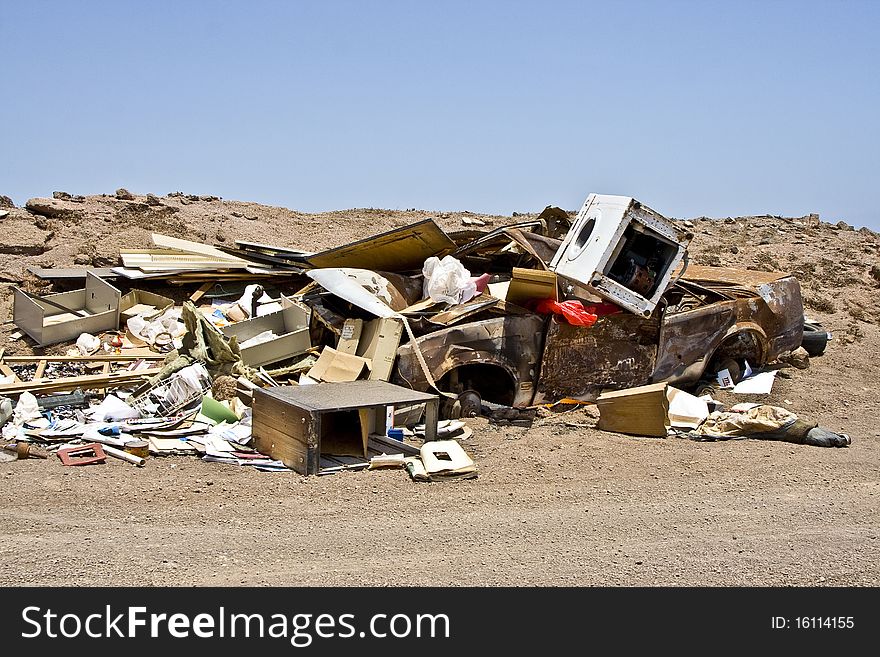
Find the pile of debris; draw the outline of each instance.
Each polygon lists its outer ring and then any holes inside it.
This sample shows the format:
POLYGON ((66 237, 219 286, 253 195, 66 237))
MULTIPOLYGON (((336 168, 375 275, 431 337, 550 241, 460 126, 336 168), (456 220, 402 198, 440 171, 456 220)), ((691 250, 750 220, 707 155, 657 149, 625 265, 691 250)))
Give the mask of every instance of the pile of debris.
MULTIPOLYGON (((688 266, 688 246, 694 235, 632 198, 591 194, 576 217, 550 206, 535 219, 488 230, 473 227, 447 234, 431 218, 322 252, 238 241, 233 248, 152 234, 156 249, 122 250, 119 265, 109 269, 119 288, 91 269, 84 270, 85 288, 42 296, 14 288, 13 323, 41 349, 71 342, 65 355, 0 357, 3 434, 5 453, 20 457, 56 453, 65 465, 100 463, 110 456, 142 466, 149 456, 191 454, 209 461, 310 474, 383 467, 404 468, 416 482, 475 477, 478 469, 460 445, 472 432, 461 419, 482 414, 499 423, 529 425, 541 405, 599 402, 605 429, 628 431, 607 414, 649 417, 654 411, 669 412, 662 402, 650 412, 634 399, 666 399, 670 383, 683 387, 772 386, 774 361, 802 362, 803 306, 797 281, 785 273, 688 266), (199 286, 178 301, 145 288, 156 283, 199 286), (123 294, 119 287, 138 285, 123 294)), ((727 435, 721 419, 714 417, 716 438, 727 435)))

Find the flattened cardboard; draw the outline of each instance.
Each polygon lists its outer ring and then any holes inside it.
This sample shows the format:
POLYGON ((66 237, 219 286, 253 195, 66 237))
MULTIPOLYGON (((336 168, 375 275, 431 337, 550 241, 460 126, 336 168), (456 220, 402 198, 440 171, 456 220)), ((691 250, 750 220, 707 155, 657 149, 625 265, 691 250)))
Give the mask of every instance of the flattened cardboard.
POLYGON ((455 244, 431 218, 422 221, 316 254, 308 259, 308 263, 314 268, 329 268, 338 267, 361 268, 380 271, 401 271, 421 269, 427 257, 451 252, 455 248, 455 244))
POLYGON ((315 364, 307 373, 307 377, 316 381, 335 383, 355 381, 360 378, 366 368, 369 372, 370 366, 370 360, 354 355, 340 352, 326 345, 315 364))

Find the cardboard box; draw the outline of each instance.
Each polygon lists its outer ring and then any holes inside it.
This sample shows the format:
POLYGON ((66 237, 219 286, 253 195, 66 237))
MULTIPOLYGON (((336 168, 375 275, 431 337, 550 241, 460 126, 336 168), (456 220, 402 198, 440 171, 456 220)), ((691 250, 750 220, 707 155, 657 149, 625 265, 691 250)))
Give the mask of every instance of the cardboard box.
POLYGON ((246 365, 257 367, 276 362, 304 353, 311 347, 309 329, 310 309, 282 297, 283 310, 222 327, 221 332, 228 337, 236 336, 240 344, 266 331, 272 331, 277 337, 265 342, 241 349, 242 360, 246 365))
POLYGON ((117 329, 119 324, 121 291, 88 271, 84 289, 48 295, 44 297, 32 297, 18 288, 14 288, 13 319, 16 326, 42 346, 75 339, 82 333, 94 334, 117 329))

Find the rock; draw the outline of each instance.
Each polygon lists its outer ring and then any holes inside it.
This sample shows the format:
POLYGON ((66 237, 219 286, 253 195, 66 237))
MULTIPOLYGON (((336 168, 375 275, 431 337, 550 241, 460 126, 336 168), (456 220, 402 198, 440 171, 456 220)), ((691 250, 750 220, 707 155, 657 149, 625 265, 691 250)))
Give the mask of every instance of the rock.
POLYGON ((184 196, 183 192, 179 191, 174 191, 176 192, 171 192, 167 194, 167 197, 172 198, 178 197, 182 197, 184 196))
POLYGON ((778 357, 778 360, 783 363, 788 364, 798 369, 807 369, 809 366, 809 354, 803 347, 799 347, 792 352, 785 352, 778 357))
POLYGON ((869 271, 870 276, 876 281, 880 284, 880 266, 876 265, 872 265, 869 271))
POLYGON ((837 221, 836 227, 841 230, 849 231, 853 231, 854 227, 843 221, 839 221, 838 223, 837 221))
POLYGON ((211 202, 219 200, 219 197, 215 196, 207 195, 201 195, 197 197, 198 199, 199 200, 207 202, 211 202))
POLYGON ((46 218, 41 216, 37 218, 34 222, 34 224, 38 229, 43 230, 48 230, 49 226, 49 222, 46 218))
POLYGON ((736 224, 736 219, 729 217, 724 220, 725 225, 726 224, 736 224))
POLYGON ((52 195, 54 199, 65 200, 69 200, 73 197, 69 193, 62 191, 54 191, 52 195))
POLYGON ((739 250, 737 246, 736 245, 732 245, 729 249, 730 253, 735 254, 739 253, 739 250))
POLYGON ((255 221, 259 218, 255 215, 251 216, 245 216, 245 219, 251 221, 255 221))
POLYGON ((0 254, 27 256, 39 255, 50 249, 45 245, 48 241, 47 234, 39 229, 32 220, 22 213, 23 216, 14 215, 3 219, 3 229, 0 233, 0 254))
POLYGON ((223 232, 218 230, 216 233, 216 235, 215 239, 219 242, 225 242, 227 238, 223 232))
POLYGON ((16 207, 14 203, 10 197, 4 195, 0 195, 0 208, 14 208, 16 207))
POLYGON ((474 226, 485 226, 486 224, 485 222, 479 219, 475 218, 464 217, 460 220, 463 225, 474 226))
POLYGON ((240 212, 234 211, 232 213, 231 211, 231 216, 237 218, 242 218, 243 216, 240 212))
POLYGON ((201 200, 199 195, 192 194, 188 194, 184 196, 187 200, 195 202, 201 200))
POLYGON ((26 201, 25 208, 30 212, 48 217, 63 217, 71 214, 71 210, 66 207, 64 202, 56 199, 34 198, 26 201))
POLYGON ((72 202, 79 203, 84 203, 85 201, 85 196, 81 195, 72 195, 69 200, 72 202))
POLYGON ((151 193, 146 194, 146 201, 147 205, 152 206, 157 206, 162 204, 161 200, 158 197, 151 193))
POLYGON ((74 264, 81 265, 87 265, 91 264, 91 256, 87 254, 79 253, 74 258, 74 264))
POLYGON ((682 225, 686 228, 690 229, 694 229, 695 225, 692 221, 688 220, 683 220, 682 225))
POLYGON ((134 195, 125 188, 118 188, 115 193, 116 198, 122 200, 128 200, 130 201, 135 199, 134 195))

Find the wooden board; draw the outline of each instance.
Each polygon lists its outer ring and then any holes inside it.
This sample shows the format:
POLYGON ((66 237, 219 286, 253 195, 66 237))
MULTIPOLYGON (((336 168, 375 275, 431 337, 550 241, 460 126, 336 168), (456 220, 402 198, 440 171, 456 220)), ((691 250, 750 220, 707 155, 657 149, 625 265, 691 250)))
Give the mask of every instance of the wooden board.
POLYGON ((40 268, 31 266, 27 268, 30 273, 42 280, 80 280, 84 281, 87 273, 91 273, 102 278, 114 279, 120 275, 111 268, 40 268))
POLYGON ((88 375, 65 378, 36 380, 5 385, 0 386, 0 394, 19 394, 26 391, 36 394, 48 392, 68 391, 79 388, 84 389, 106 389, 136 382, 159 373, 162 368, 151 368, 134 372, 121 372, 104 375, 88 375))
POLYGON ((392 272, 421 269, 427 257, 448 253, 456 246, 431 218, 419 222, 316 254, 307 260, 310 265, 317 268, 350 267, 392 272))

